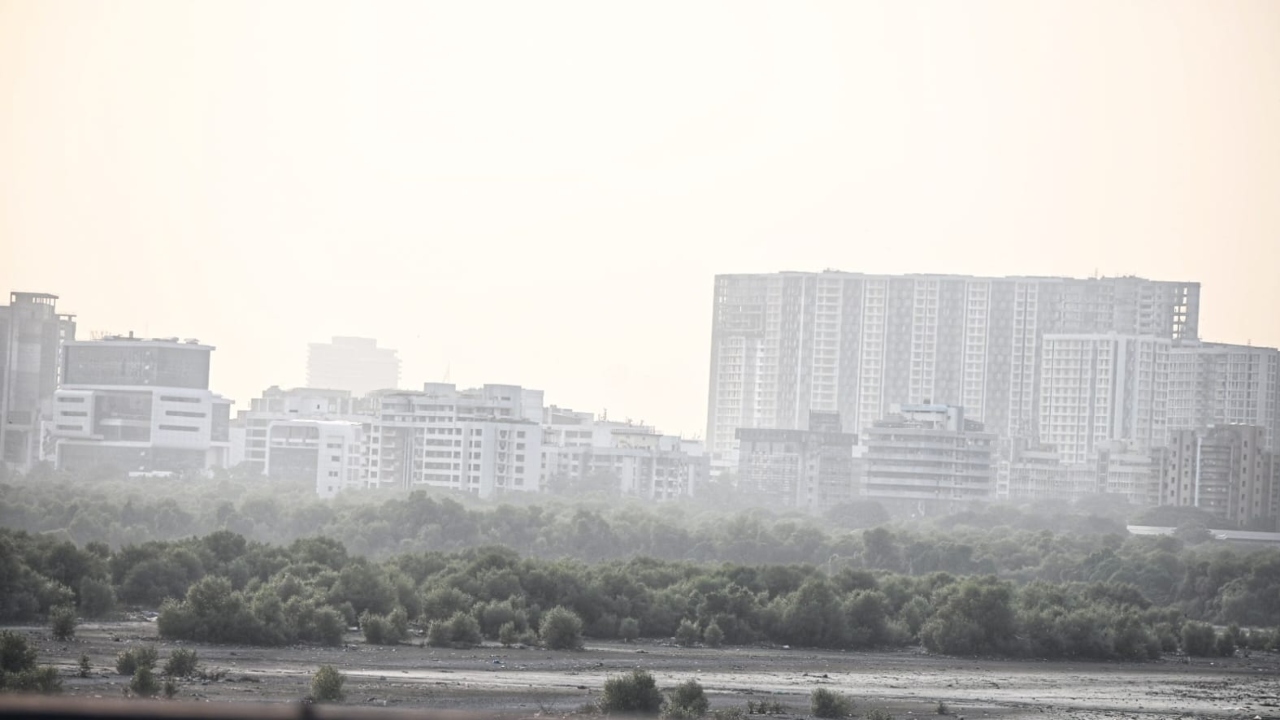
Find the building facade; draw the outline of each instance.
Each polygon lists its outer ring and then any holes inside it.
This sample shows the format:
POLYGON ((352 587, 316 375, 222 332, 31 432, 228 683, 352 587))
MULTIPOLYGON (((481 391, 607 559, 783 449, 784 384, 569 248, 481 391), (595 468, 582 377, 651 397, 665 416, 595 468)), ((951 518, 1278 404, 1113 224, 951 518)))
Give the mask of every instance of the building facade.
POLYGON ((616 484, 617 491, 626 496, 662 501, 692 496, 709 475, 709 461, 701 443, 661 433, 649 426, 597 418, 592 414, 553 407, 547 409, 543 430, 542 461, 542 484, 544 488, 561 487, 594 477, 616 484))
POLYGON ((981 423, 967 419, 964 409, 956 406, 903 404, 892 407, 891 413, 867 429, 864 434, 866 469, 865 496, 904 508, 925 511, 953 509, 963 502, 994 498, 996 482, 996 435, 984 432, 981 423))
POLYGON ((1219 343, 1179 342, 1170 351, 1170 364, 1168 426, 1170 430, 1193 430, 1214 425, 1241 424, 1263 427, 1265 447, 1273 452, 1280 449, 1280 349, 1219 343))
POLYGON ((273 478, 292 480, 314 481, 317 494, 323 498, 331 498, 344 489, 362 487, 367 484, 362 468, 366 444, 363 426, 359 422, 336 420, 308 419, 273 419, 266 428, 265 474, 273 478))
POLYGON ((307 387, 345 390, 358 397, 380 390, 391 390, 399 387, 400 373, 400 363, 396 349, 378 348, 376 339, 349 337, 334 337, 330 343, 314 343, 309 345, 307 372, 307 387))
POLYGON ((1274 455, 1264 449, 1266 431, 1262 427, 1245 425, 1220 425, 1193 430, 1178 430, 1171 435, 1161 476, 1159 504, 1198 507, 1241 526, 1276 518, 1274 455))
POLYGON ((12 292, 7 306, 0 306, 0 462, 10 469, 26 473, 46 452, 43 446, 44 428, 52 417, 53 401, 61 370, 61 355, 64 344, 75 339, 75 316, 58 313, 56 307, 57 296, 44 293, 12 292))
POLYGON ((858 498, 853 452, 858 436, 843 431, 839 414, 810 411, 806 429, 741 428, 736 433, 740 444, 737 489, 745 501, 768 507, 795 507, 814 513, 820 513, 836 505, 858 498))
POLYGON ((230 401, 208 390, 210 359, 213 347, 190 340, 179 342, 177 338, 145 340, 130 336, 91 341, 75 341, 64 344, 61 387, 55 393, 55 410, 50 426, 50 441, 57 468, 76 472, 108 467, 131 473, 182 473, 226 466, 229 456, 230 401))
POLYGON ((542 392, 509 385, 486 385, 478 389, 458 390, 453 384, 427 383, 422 391, 402 391, 375 393, 369 398, 373 415, 369 455, 369 484, 384 487, 437 487, 469 492, 485 498, 506 492, 536 492, 540 489, 543 409, 542 392))
POLYGON ((960 406, 995 434, 1011 437, 1035 437, 1040 419, 1038 375, 1041 338, 1047 333, 1146 335, 1176 340, 1198 338, 1199 284, 1127 277, 1084 279, 1027 277, 990 278, 942 275, 873 275, 830 271, 717 276, 715 282, 706 441, 714 459, 732 458, 738 428, 801 429, 809 411, 840 413, 851 431, 859 433, 887 414, 893 404, 932 403, 960 406))
POLYGON ((1128 441, 1143 451, 1164 445, 1167 431, 1170 341, 1163 338, 1109 334, 1047 334, 1043 337, 1039 376, 1039 440, 1055 447, 1063 463, 1083 464, 1091 461, 1099 448, 1114 441, 1128 441))
POLYGON ((264 391, 261 397, 251 400, 249 409, 238 413, 232 428, 231 465, 244 463, 253 473, 268 474, 271 427, 274 423, 298 420, 341 421, 361 425, 361 438, 366 440, 372 429, 373 415, 362 413, 359 401, 344 390, 305 388, 282 389, 274 386, 264 391))

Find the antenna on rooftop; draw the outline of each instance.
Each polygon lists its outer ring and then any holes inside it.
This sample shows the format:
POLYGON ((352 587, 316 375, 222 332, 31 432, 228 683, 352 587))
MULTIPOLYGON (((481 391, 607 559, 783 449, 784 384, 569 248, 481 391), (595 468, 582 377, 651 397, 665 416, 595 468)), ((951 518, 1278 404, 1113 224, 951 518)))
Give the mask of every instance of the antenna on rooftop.
POLYGON ((447 384, 450 380, 451 372, 451 364, 448 364, 447 363, 442 382, 447 384))

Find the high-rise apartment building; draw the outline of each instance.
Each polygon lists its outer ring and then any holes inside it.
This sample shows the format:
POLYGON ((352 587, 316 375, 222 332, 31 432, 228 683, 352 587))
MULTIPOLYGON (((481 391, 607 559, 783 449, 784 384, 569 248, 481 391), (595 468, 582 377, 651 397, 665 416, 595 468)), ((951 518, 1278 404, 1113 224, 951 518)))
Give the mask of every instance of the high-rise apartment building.
POLYGON ((393 390, 399 387, 400 365, 396 349, 378 348, 376 339, 349 337, 334 337, 330 343, 313 343, 309 345, 307 376, 307 387, 346 390, 357 396, 362 396, 377 390, 393 390))
POLYGON ((74 315, 59 314, 56 309, 57 296, 44 293, 12 292, 7 306, 0 306, 0 461, 12 469, 26 472, 42 455, 42 426, 52 415, 52 403, 60 372, 60 360, 63 344, 75 338, 74 315))
POLYGON ((56 410, 52 421, 51 434, 57 467, 77 472, 109 467, 132 473, 199 471, 227 465, 230 445, 229 432, 230 401, 209 391, 210 354, 215 348, 190 340, 167 339, 145 340, 129 336, 65 343, 61 385, 55 394, 56 410))
POLYGON ((1280 452, 1280 349, 1207 342, 1179 342, 1170 352, 1168 422, 1169 430, 1192 430, 1214 425, 1242 424, 1263 427, 1265 448, 1280 452))
POLYGON ((1043 335, 1039 377, 1039 440, 1055 447, 1062 462, 1072 464, 1089 463, 1096 450, 1113 441, 1128 441, 1141 451, 1164 445, 1166 434, 1170 339, 1109 334, 1047 334, 1043 335))
POLYGON ((809 411, 839 412, 850 431, 860 433, 889 412, 891 404, 936 403, 965 407, 967 415, 998 435, 1034 437, 1040 419, 1038 369, 1041 338, 1047 333, 1112 333, 1190 341, 1198 337, 1199 284, 1155 281, 1131 277, 1082 279, 1027 277, 990 278, 946 275, 874 275, 829 271, 717 276, 715 282, 709 392, 707 442, 713 457, 729 456, 737 449, 737 428, 801 429, 809 411))

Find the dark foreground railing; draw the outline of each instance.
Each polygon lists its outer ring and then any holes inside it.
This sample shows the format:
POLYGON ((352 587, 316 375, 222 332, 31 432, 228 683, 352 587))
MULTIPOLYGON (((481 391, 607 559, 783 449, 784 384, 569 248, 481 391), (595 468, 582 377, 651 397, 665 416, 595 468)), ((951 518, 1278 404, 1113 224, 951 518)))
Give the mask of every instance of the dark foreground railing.
POLYGON ((330 719, 373 720, 491 720, 494 715, 425 709, 367 708, 332 705, 293 703, 206 703, 115 698, 110 699, 53 697, 34 695, 0 695, 0 720, 27 718, 38 720, 121 720, 125 718, 142 718, 152 720, 322 720, 330 719))

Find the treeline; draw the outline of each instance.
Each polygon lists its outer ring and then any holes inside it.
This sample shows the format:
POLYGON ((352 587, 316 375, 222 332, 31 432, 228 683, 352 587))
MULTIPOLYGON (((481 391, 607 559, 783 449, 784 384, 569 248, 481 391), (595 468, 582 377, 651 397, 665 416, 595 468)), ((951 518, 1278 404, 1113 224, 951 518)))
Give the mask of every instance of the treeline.
MULTIPOLYGON (((0 526, 37 533, 60 532, 77 544, 99 541, 113 547, 150 540, 172 540, 226 529, 262 543, 287 544, 299 538, 320 535, 336 538, 355 554, 382 558, 408 551, 460 549, 506 543, 538 557, 575 557, 595 561, 643 555, 671 559, 749 562, 817 562, 838 552, 823 536, 885 524, 890 518, 877 502, 859 502, 833 507, 822 518, 735 507, 731 491, 710 483, 690 502, 655 505, 631 499, 606 502, 571 502, 555 495, 511 493, 494 502, 483 502, 467 494, 443 492, 366 491, 345 493, 333 500, 320 500, 310 485, 271 482, 220 471, 212 479, 190 480, 151 479, 25 478, 0 484, 0 526), (745 533, 728 534, 722 522, 728 513, 751 519, 745 533)), ((1101 497, 1067 513, 1059 504, 1037 508, 980 507, 948 518, 944 530, 956 526, 1048 530, 1062 534, 1125 534, 1125 505, 1101 497)))
MULTIPOLYGON (((981 551, 942 534, 927 542, 880 528, 841 535, 837 541, 848 553, 821 563, 771 564, 713 563, 645 558, 602 562, 524 557, 505 547, 403 553, 379 562, 351 555, 339 541, 312 537, 283 546, 258 543, 226 530, 178 541, 141 543, 112 550, 100 542, 82 547, 55 537, 0 529, 0 622, 31 621, 60 606, 74 604, 85 617, 102 616, 121 606, 160 607, 159 632, 167 638, 251 644, 339 643, 346 627, 359 624, 372 642, 403 642, 417 628, 434 644, 473 644, 483 636, 508 642, 542 642, 547 613, 558 607, 572 614, 585 636, 602 639, 643 636, 717 645, 768 642, 801 646, 860 648, 919 643, 936 652, 1095 658, 1142 658, 1177 649, 1204 653, 1203 628, 1196 619, 1258 627, 1280 626, 1280 551, 1242 553, 1225 548, 1186 548, 1175 538, 1070 537, 1025 531, 991 532, 981 551), (1155 599, 1143 586, 1163 588, 1169 574, 1175 575, 1165 597, 1155 599), (970 568, 964 573, 937 571, 940 563, 970 568), (1005 576, 985 573, 988 560, 1005 576)), ((1212 634, 1207 646, 1216 652, 1235 643, 1268 648, 1276 640, 1273 632, 1212 634)))

